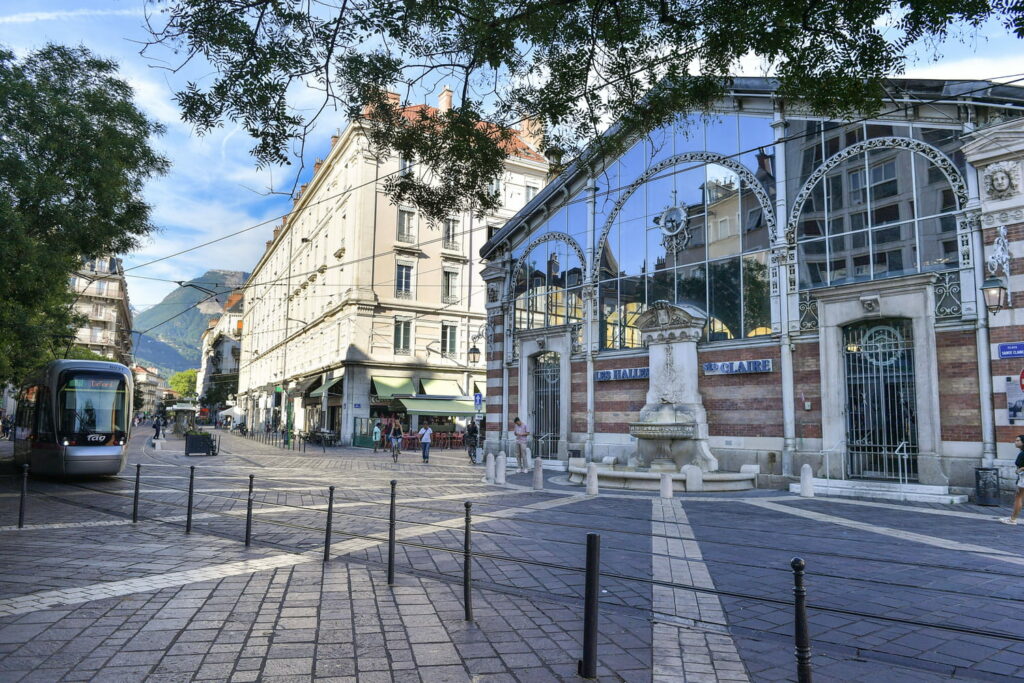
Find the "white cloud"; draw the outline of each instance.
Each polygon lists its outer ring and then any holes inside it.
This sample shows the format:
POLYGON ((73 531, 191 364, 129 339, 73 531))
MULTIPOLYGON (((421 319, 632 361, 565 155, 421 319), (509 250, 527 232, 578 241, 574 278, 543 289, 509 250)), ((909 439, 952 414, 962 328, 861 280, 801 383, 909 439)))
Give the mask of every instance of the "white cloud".
POLYGON ((86 17, 113 16, 144 16, 143 8, 138 9, 104 10, 96 10, 84 9, 43 12, 26 12, 3 16, 0 16, 0 24, 14 24, 33 23, 43 21, 63 21, 86 17))
POLYGON ((929 63, 921 62, 908 67, 902 77, 965 80, 999 80, 1003 81, 1019 79, 1024 75, 1024 55, 1019 53, 1014 55, 1003 55, 987 57, 977 56, 953 60, 942 60, 929 63))

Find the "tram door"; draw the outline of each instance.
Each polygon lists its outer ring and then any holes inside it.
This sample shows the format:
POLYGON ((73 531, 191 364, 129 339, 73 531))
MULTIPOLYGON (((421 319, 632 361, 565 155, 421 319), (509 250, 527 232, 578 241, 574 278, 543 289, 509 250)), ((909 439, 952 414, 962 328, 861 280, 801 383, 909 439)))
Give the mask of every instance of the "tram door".
POLYGON ((911 320, 891 319, 857 323, 844 328, 847 409, 846 414, 848 471, 851 477, 917 481, 918 434, 913 340, 911 320))
POLYGON ((560 419, 560 354, 548 351, 533 357, 533 383, 535 414, 532 428, 534 456, 549 459, 557 458, 559 436, 561 432, 560 419))

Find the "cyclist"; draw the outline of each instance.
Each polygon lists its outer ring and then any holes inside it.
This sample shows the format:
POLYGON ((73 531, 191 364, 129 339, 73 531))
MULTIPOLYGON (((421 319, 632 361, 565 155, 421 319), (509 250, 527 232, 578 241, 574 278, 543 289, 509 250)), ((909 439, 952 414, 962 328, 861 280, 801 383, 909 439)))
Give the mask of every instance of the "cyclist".
POLYGON ((476 464, 476 451, 478 443, 479 433, 475 420, 471 419, 466 429, 465 436, 465 442, 467 449, 469 459, 471 464, 476 464))
POLYGON ((394 424, 391 428, 390 436, 391 450, 394 462, 397 463, 401 450, 401 444, 403 436, 403 431, 400 421, 396 420, 394 424))

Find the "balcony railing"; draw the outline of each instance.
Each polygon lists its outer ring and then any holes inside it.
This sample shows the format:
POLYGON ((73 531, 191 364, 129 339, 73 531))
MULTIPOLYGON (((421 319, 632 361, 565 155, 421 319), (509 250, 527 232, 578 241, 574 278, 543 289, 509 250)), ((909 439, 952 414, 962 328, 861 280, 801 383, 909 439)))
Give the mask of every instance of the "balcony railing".
POLYGON ((444 250, 455 251, 460 251, 461 244, 458 241, 453 239, 446 238, 442 240, 442 247, 444 250))
POLYGON ((447 294, 442 296, 443 302, 445 304, 456 304, 459 302, 459 298, 457 295, 447 294))
POLYGON ((394 348, 394 355, 410 355, 411 353, 410 348, 406 347, 398 347, 394 348))
POLYGON ((405 299, 412 299, 412 294, 411 290, 396 290, 395 294, 396 298, 405 299))
POLYGON ((396 237, 396 241, 402 243, 415 243, 415 238, 412 232, 402 232, 398 232, 396 237))

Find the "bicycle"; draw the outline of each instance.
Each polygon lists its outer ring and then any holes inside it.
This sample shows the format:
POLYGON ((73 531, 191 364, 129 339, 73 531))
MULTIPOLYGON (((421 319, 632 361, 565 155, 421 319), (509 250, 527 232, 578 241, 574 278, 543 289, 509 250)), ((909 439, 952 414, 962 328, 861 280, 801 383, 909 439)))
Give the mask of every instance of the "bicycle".
POLYGON ((467 436, 466 441, 467 451, 470 462, 473 465, 477 464, 476 457, 477 443, 477 439, 474 437, 467 436))
POLYGON ((390 437, 391 447, 391 451, 394 463, 398 463, 401 450, 401 443, 400 439, 395 437, 390 437))

